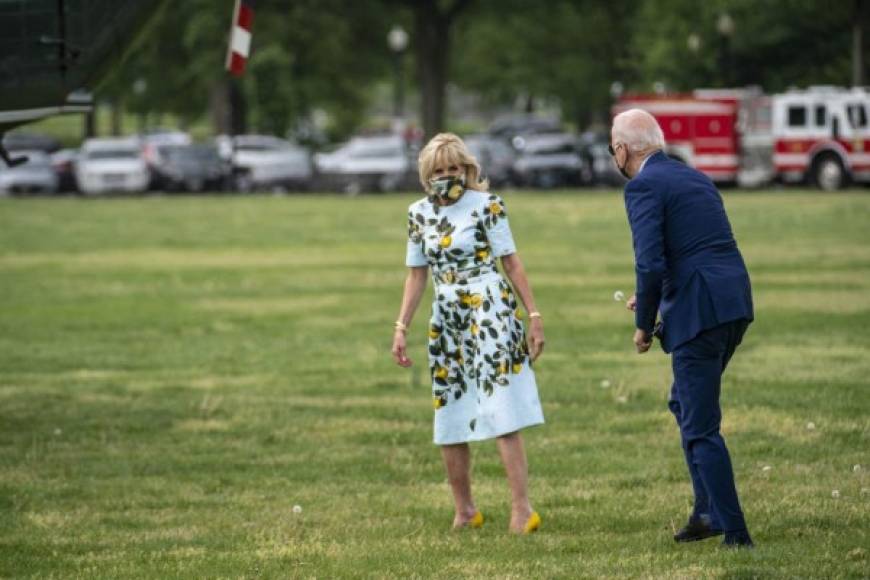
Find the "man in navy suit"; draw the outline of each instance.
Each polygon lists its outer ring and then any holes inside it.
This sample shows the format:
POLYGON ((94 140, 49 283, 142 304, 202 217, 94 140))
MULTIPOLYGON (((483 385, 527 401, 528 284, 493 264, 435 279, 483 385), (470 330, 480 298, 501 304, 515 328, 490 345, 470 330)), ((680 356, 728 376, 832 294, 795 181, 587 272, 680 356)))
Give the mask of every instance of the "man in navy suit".
POLYGON ((694 489, 695 503, 687 524, 673 538, 680 543, 724 534, 723 546, 753 546, 738 499, 729 453, 720 431, 721 415, 719 400, 722 374, 753 317, 750 278, 738 249, 718 190, 704 174, 668 157, 663 151, 665 141, 657 121, 647 112, 634 108, 615 117, 612 128, 610 151, 619 170, 630 180, 625 187, 625 204, 632 233, 636 267, 636 293, 627 303, 635 311, 636 327, 634 342, 639 354, 649 350, 655 330, 665 352, 672 354, 673 382, 669 405, 679 425, 684 453, 694 489), (656 327, 657 313, 661 313, 661 323, 656 327))

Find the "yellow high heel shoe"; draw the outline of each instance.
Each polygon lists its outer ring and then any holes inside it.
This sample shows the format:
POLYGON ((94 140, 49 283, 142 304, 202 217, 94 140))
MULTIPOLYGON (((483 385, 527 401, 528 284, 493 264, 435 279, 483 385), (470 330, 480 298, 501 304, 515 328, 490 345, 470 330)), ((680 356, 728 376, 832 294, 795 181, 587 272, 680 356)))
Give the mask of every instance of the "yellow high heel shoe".
POLYGON ((540 527, 542 523, 542 520, 538 512, 533 512, 527 521, 525 525, 523 530, 523 534, 527 535, 536 532, 540 527))
POLYGON ((474 516, 463 524, 459 526, 454 526, 453 529, 455 531, 462 530, 468 528, 472 528, 477 529, 483 527, 485 521, 482 512, 477 511, 474 516))

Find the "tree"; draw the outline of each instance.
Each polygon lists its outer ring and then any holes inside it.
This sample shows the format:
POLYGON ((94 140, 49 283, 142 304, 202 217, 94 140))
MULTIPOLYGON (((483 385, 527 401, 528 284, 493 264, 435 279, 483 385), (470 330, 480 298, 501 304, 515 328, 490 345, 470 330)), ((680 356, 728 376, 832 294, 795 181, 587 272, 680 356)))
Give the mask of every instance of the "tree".
POLYGON ((415 51, 422 106, 421 116, 425 139, 445 129, 446 88, 449 77, 449 68, 451 53, 452 32, 458 17, 469 5, 472 0, 451 0, 447 2, 436 0, 405 0, 405 4, 413 11, 414 29, 412 40, 415 51))

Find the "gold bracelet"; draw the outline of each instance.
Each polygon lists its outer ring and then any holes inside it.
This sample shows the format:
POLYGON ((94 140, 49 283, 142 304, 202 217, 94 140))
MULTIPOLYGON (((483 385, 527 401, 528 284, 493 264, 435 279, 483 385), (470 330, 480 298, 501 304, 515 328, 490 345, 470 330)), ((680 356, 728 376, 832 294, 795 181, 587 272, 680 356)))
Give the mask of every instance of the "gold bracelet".
POLYGON ((401 321, 397 320, 394 324, 394 328, 403 332, 407 332, 407 326, 403 323, 401 321))
POLYGON ((535 318, 541 318, 541 313, 537 311, 533 311, 528 314, 528 316, 530 319, 535 318))

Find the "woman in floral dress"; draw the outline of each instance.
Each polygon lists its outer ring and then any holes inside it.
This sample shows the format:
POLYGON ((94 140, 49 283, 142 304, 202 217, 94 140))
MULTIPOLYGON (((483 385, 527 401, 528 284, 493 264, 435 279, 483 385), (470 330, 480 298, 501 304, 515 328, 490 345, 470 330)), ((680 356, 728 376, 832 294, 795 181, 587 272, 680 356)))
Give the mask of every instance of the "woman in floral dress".
POLYGON ((507 475, 512 497, 511 531, 522 533, 534 532, 540 525, 540 516, 532 510, 527 491, 527 464, 520 429, 545 422, 531 365, 544 348, 543 325, 511 234, 504 204, 498 196, 487 192, 488 183, 480 178, 480 166, 459 137, 445 132, 434 137, 420 153, 419 175, 428 196, 410 205, 408 217, 409 233, 406 262, 409 269, 391 351, 397 364, 406 368, 412 364, 406 353, 406 331, 424 293, 430 269, 435 288, 428 338, 428 349, 434 411, 434 442, 440 446, 455 504, 454 527, 480 527, 484 521, 472 498, 470 478, 471 457, 468 442, 495 438, 507 475), (523 313, 518 304, 514 290, 528 311, 529 331, 527 340, 523 313), (509 284, 496 268, 496 257, 500 260, 509 284))

